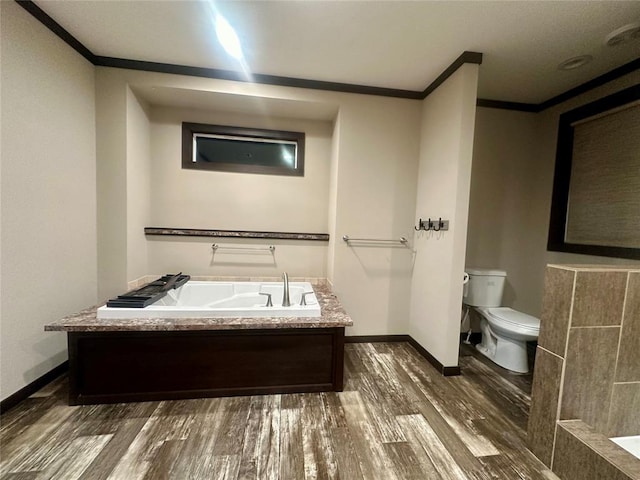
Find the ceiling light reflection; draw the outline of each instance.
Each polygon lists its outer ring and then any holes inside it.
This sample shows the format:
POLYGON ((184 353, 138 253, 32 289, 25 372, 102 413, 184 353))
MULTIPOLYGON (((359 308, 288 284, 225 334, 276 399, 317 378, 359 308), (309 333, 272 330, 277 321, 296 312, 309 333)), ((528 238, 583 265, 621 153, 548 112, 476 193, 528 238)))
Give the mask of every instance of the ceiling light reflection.
POLYGON ((234 29, 222 15, 217 14, 215 18, 215 28, 217 37, 220 43, 228 54, 239 61, 244 57, 239 39, 234 29))

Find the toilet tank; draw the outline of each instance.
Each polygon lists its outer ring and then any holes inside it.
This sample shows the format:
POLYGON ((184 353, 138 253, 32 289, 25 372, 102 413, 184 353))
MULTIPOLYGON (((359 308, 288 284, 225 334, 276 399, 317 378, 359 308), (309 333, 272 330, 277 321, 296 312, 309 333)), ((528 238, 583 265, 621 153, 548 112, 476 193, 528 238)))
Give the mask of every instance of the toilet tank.
POLYGON ((506 275, 504 270, 468 268, 464 271, 469 275, 469 282, 465 286, 463 294, 463 303, 470 306, 485 307, 496 307, 501 306, 503 292, 506 275))

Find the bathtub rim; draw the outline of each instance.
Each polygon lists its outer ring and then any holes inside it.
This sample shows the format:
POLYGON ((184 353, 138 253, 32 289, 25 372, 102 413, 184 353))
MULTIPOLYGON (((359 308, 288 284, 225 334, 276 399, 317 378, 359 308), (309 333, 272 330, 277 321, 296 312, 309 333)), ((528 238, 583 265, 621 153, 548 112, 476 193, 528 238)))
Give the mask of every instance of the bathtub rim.
MULTIPOLYGON (((290 288, 294 287, 306 291, 312 291, 311 303, 303 306, 295 303, 289 307, 278 306, 278 299, 272 298, 274 304, 271 308, 264 305, 249 307, 224 307, 214 308, 198 305, 161 305, 157 302, 144 308, 110 307, 103 305, 97 308, 97 318, 101 320, 126 319, 154 319, 171 318, 180 319, 203 318, 282 318, 297 317, 320 318, 322 314, 321 304, 317 297, 315 288, 311 282, 299 281, 292 282, 288 283, 290 288)), ((240 284, 252 286, 257 286, 257 294, 263 286, 279 288, 283 282, 267 281, 190 280, 175 291, 180 291, 190 284, 195 287, 211 285, 219 286, 240 284)), ((245 293, 239 293, 235 295, 242 295, 245 293)))

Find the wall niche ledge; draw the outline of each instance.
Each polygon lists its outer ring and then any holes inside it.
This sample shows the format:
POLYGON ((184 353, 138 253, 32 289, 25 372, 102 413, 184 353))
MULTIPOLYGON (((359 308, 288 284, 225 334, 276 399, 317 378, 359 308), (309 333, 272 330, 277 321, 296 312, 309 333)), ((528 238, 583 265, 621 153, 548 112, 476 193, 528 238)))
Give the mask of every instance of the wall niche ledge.
POLYGON ((176 236, 199 237, 245 238, 298 240, 313 241, 329 241, 330 235, 325 233, 276 232, 255 231, 237 230, 223 230, 201 229, 177 228, 151 227, 144 227, 145 235, 152 236, 176 236))

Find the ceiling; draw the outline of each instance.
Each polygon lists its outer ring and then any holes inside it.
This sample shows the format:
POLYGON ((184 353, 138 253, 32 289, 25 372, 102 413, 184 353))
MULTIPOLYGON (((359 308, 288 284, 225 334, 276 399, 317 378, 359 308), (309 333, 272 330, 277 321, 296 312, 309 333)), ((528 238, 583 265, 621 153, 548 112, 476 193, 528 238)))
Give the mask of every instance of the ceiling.
POLYGON ((605 46, 604 39, 610 32, 629 23, 640 22, 640 1, 347 1, 122 1, 36 0, 36 4, 92 52, 99 56, 238 71, 246 70, 251 73, 416 91, 424 91, 464 50, 484 53, 479 82, 479 98, 513 102, 540 103, 640 57, 640 38, 615 47, 605 46), (244 65, 227 55, 217 42, 211 15, 216 11, 225 16, 238 33, 244 54, 244 65), (566 59, 584 54, 593 56, 593 62, 575 70, 559 71, 557 66, 566 59))

